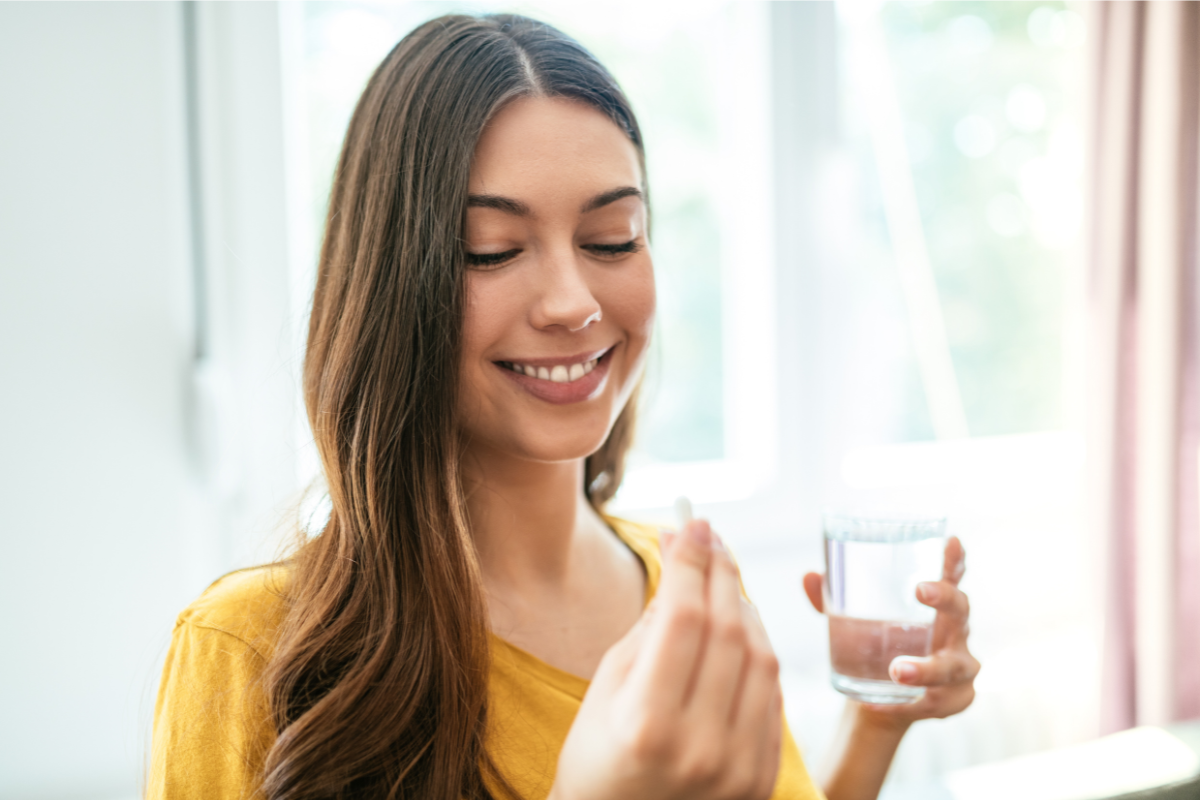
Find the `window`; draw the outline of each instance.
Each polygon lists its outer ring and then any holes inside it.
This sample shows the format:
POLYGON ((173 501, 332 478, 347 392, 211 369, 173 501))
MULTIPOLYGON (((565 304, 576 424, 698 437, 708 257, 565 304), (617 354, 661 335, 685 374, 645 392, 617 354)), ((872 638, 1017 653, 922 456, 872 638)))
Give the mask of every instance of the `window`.
MULTIPOLYGON (((973 599, 972 647, 983 663, 976 703, 967 713, 941 723, 918 725, 904 743, 890 780, 897 791, 959 766, 1086 739, 1097 734, 1100 615, 1097 548, 1087 539, 1079 517, 1082 452, 1074 406, 1079 367, 1077 262, 1082 205, 1082 17, 1061 3, 903 3, 838 5, 837 72, 840 128, 822 163, 820 185, 826 205, 821 228, 828 257, 813 285, 825 310, 811 330, 823 349, 808 388, 824 397, 825 419, 815 457, 821 503, 944 511, 970 554, 965 588, 973 599)), ((812 708, 825 708, 825 696, 797 676, 795 686, 812 708)), ((824 669, 823 654, 793 663, 811 681, 824 669)))
POLYGON ((1013 434, 1063 429, 1064 296, 1081 220, 1082 135, 1080 121, 1079 51, 1084 25, 1077 13, 1046 3, 946 4, 891 3, 877 15, 848 4, 843 15, 843 123, 848 159, 843 169, 849 218, 858 222, 838 244, 858 306, 859 335, 846 362, 848 382, 883 381, 893 389, 855 411, 880 439, 895 441, 1013 434))

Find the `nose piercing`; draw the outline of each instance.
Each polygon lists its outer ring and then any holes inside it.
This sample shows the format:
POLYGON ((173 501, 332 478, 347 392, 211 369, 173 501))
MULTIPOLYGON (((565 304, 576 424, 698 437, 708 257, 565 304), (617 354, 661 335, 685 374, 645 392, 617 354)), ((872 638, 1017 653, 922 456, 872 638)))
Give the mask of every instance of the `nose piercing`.
POLYGON ((573 332, 585 329, 587 327, 592 324, 601 320, 602 316, 602 312, 598 310, 586 318, 578 328, 572 329, 573 332))

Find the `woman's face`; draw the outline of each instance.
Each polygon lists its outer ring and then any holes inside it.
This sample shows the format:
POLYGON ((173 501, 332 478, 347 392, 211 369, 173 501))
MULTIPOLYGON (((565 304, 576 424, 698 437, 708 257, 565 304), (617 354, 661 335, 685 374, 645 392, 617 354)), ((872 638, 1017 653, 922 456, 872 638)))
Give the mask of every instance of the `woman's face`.
POLYGON ((459 413, 470 444, 529 460, 549 462, 583 458, 599 448, 629 397, 642 368, 654 316, 655 295, 637 150, 629 139, 605 114, 583 103, 563 99, 523 98, 504 107, 490 122, 478 144, 470 180, 465 240, 468 261, 459 413))

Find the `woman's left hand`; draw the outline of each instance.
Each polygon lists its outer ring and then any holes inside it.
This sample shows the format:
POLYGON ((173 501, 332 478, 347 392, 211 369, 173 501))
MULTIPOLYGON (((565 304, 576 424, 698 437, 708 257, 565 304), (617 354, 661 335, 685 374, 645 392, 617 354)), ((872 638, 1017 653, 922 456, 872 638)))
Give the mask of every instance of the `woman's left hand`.
MULTIPOLYGON (((970 705, 975 695, 973 682, 981 666, 968 650, 969 604, 967 596, 957 587, 965 571, 965 552, 957 537, 951 537, 946 544, 942 580, 917 584, 917 597, 920 602, 937 610, 930 656, 923 658, 902 656, 893 660, 889 671, 892 678, 900 684, 926 687, 926 695, 913 703, 894 705, 863 704, 860 710, 882 726, 903 729, 916 720, 930 718, 944 718, 960 712, 970 705)), ((817 612, 823 612, 823 575, 809 572, 803 579, 804 590, 817 612)))

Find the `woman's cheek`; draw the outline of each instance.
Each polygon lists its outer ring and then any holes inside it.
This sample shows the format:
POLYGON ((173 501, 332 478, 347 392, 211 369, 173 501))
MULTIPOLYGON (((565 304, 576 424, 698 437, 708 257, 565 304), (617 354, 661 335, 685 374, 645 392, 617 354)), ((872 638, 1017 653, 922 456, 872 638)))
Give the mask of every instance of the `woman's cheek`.
POLYGON ((612 309, 614 319, 627 333, 631 340, 640 340, 643 346, 650 336, 653 326, 656 308, 656 293, 652 263, 647 256, 641 263, 630 265, 631 269, 623 274, 623 279, 613 289, 609 308, 612 309))
POLYGON ((460 419, 469 426, 475 423, 485 414, 489 381, 487 371, 489 365, 483 354, 498 341, 511 326, 511 318, 515 312, 504 303, 511 292, 507 292, 503 276, 497 273, 471 271, 465 275, 460 364, 460 385, 458 400, 460 419))
POLYGON ((520 304, 515 301, 521 297, 522 287, 512 279, 512 275, 504 271, 488 272, 467 272, 465 284, 465 300, 463 314, 463 343, 464 355, 468 358, 479 358, 483 351, 499 340, 515 326, 520 324, 522 318, 520 304))

